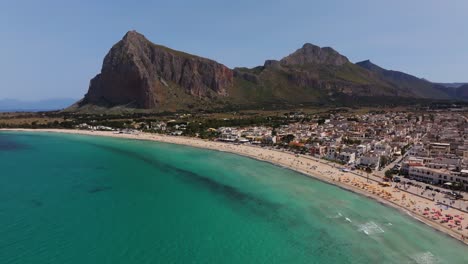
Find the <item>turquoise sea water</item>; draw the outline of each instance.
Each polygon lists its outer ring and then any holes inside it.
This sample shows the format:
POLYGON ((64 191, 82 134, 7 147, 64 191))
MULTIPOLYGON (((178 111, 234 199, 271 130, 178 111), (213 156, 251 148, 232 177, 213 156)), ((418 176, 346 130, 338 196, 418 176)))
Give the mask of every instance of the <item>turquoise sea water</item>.
POLYGON ((60 134, 0 132, 0 263, 282 263, 468 263, 468 247, 392 209, 360 196, 282 168, 236 155, 162 143, 60 134))

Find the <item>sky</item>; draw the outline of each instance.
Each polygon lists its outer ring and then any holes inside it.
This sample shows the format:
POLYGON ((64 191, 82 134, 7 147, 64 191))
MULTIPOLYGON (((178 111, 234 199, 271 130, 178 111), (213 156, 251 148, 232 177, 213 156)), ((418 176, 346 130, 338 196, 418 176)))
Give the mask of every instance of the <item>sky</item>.
POLYGON ((218 61, 229 67, 251 67, 262 65, 266 59, 279 59, 293 52, 307 42, 322 46, 331 46, 354 62, 368 59, 385 68, 403 71, 435 82, 468 82, 468 23, 466 16, 468 9, 468 1, 464 0, 340 0, 315 1, 311 0, 256 0, 238 0, 234 1, 212 0, 183 1, 179 0, 154 1, 88 0, 75 1, 41 0, 0 0, 0 98, 13 98, 27 100, 38 100, 50 98, 81 98, 87 91, 90 79, 99 73, 105 53, 129 30, 137 30, 153 42, 218 61))

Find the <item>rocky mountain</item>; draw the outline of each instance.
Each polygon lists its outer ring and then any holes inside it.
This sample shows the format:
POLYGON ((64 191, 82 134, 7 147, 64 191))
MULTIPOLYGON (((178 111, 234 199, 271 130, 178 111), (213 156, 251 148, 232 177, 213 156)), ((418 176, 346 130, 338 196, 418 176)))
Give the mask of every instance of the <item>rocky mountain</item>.
POLYGON ((338 104, 351 103, 361 101, 377 100, 383 97, 416 97, 410 89, 399 89, 386 81, 378 72, 374 72, 358 65, 351 63, 347 58, 331 48, 327 47, 321 48, 308 43, 293 53, 278 61, 272 60, 267 60, 264 65, 252 69, 240 68, 235 69, 236 84, 231 95, 248 95, 241 100, 253 102, 269 102, 279 104, 293 105, 310 103, 321 104, 333 103, 338 104))
POLYGON ((359 66, 377 74, 378 78, 387 83, 394 88, 399 91, 410 92, 414 96, 419 98, 440 99, 450 99, 450 95, 446 91, 443 86, 429 82, 429 81, 398 71, 391 70, 387 70, 377 65, 373 64, 370 60, 359 62, 355 64, 359 66))
POLYGON ((116 107, 150 109, 156 111, 170 111, 186 109, 210 109, 231 107, 260 108, 275 106, 293 106, 311 104, 357 104, 361 102, 398 101, 402 98, 411 99, 448 99, 452 97, 440 86, 401 72, 386 70, 368 61, 353 64, 346 57, 329 47, 323 48, 307 43, 291 54, 279 60, 266 60, 264 65, 252 68, 240 68, 230 69, 223 65, 212 60, 177 51, 151 42, 142 35, 134 31, 130 31, 118 42, 114 45, 104 59, 101 72, 91 80, 88 92, 82 100, 69 110, 84 110, 96 107, 116 107))
POLYGON ((321 48, 309 43, 305 43, 303 47, 299 49, 285 58, 281 59, 280 64, 285 65, 303 65, 318 64, 340 66, 350 62, 345 56, 340 54, 336 51, 329 47, 321 48))
POLYGON ((225 66, 214 61, 167 48, 150 42, 142 35, 134 31, 130 31, 118 43, 114 45, 104 59, 101 72, 91 80, 89 90, 80 105, 91 104, 106 106, 124 105, 139 108, 147 108, 167 107, 171 102, 187 95, 200 99, 227 96, 227 91, 233 84, 233 72, 225 66))
POLYGON ((468 83, 436 83, 437 85, 442 86, 444 87, 444 91, 450 95, 453 99, 458 100, 468 100, 468 83))
POLYGON ((459 100, 468 100, 468 84, 464 84, 464 85, 457 87, 455 93, 456 93, 455 98, 459 100))

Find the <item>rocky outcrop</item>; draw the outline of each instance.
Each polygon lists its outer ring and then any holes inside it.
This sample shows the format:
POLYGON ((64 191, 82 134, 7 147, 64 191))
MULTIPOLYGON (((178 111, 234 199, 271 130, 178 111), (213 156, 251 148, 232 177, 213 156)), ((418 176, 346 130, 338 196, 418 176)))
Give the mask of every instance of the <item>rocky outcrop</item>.
POLYGON ((108 106, 123 105, 140 108, 157 108, 160 103, 165 100, 168 93, 167 90, 181 88, 189 95, 200 98, 222 97, 227 96, 228 88, 233 85, 233 72, 225 66, 214 61, 173 50, 163 46, 153 44, 142 35, 134 31, 130 31, 116 44, 112 48, 105 57, 100 74, 91 80, 89 90, 81 104, 92 104, 108 106))
POLYGON ((257 75, 249 73, 250 72, 243 72, 242 70, 238 69, 234 69, 234 77, 241 79, 243 79, 253 83, 258 84, 259 83, 259 79, 257 75))
POLYGON ((283 65, 303 65, 316 64, 329 65, 340 66, 350 61, 347 58, 336 51, 332 48, 328 47, 321 48, 315 45, 309 43, 305 43, 303 47, 286 57, 279 62, 283 65))
POLYGON ((269 69, 273 69, 277 70, 281 69, 281 63, 279 61, 275 60, 266 60, 264 64, 264 67, 269 69))
POLYGON ((386 70, 377 65, 373 63, 369 60, 365 60, 357 63, 355 64, 370 71, 375 72, 379 72, 379 73, 384 71, 386 70))

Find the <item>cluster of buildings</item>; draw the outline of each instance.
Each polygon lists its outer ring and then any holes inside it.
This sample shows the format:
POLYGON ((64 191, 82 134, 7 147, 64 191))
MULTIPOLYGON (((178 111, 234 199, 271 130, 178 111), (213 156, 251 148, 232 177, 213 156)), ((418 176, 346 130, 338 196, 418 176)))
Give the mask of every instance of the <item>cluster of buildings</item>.
POLYGON ((313 122, 307 129, 307 124, 294 124, 286 128, 279 131, 279 135, 283 135, 287 133, 292 133, 297 136, 295 140, 299 143, 303 144, 310 154, 316 157, 336 161, 350 166, 359 167, 369 167, 376 170, 385 165, 401 154, 408 146, 419 139, 422 134, 415 131, 414 127, 401 120, 409 120, 406 114, 390 113, 388 114, 368 114, 352 116, 344 116, 339 114, 333 115, 321 122, 313 122))
POLYGON ((272 128, 261 126, 255 126, 251 127, 239 128, 225 127, 221 127, 215 130, 219 133, 218 141, 232 142, 246 143, 259 144, 275 144, 277 137, 273 136, 273 132, 272 128))
POLYGON ((408 157, 402 162, 401 173, 412 179, 432 184, 454 186, 459 187, 456 189, 463 189, 468 190, 468 121, 465 115, 458 113, 438 113, 431 116, 432 120, 425 122, 421 122, 418 129, 425 134, 411 149, 408 153, 408 157))
POLYGON ((257 126, 239 128, 227 127, 218 128, 219 136, 218 140, 230 142, 261 144, 273 144, 281 148, 286 148, 324 159, 334 161, 353 168, 360 168, 369 167, 374 170, 380 170, 393 161, 398 161, 398 165, 393 168, 394 173, 400 173, 412 179, 432 184, 449 185, 468 189, 468 121, 464 113, 448 112, 415 113, 401 112, 381 113, 355 115, 334 114, 320 121, 313 118, 307 122, 296 122, 276 128, 257 126))
POLYGON ((394 157, 400 155, 403 149, 419 139, 423 133, 416 130, 415 126, 403 121, 408 121, 407 115, 393 114, 372 114, 348 117, 339 114, 333 115, 318 122, 318 118, 305 122, 299 122, 281 126, 277 128, 259 127, 232 128, 228 127, 219 128, 219 140, 230 141, 275 144, 279 147, 283 147, 309 154, 319 158, 331 160, 354 167, 370 167, 375 170, 394 159, 394 157))
POLYGON ((76 126, 77 129, 91 130, 102 131, 115 131, 115 129, 111 127, 107 126, 99 125, 90 125, 86 123, 83 123, 76 126))

